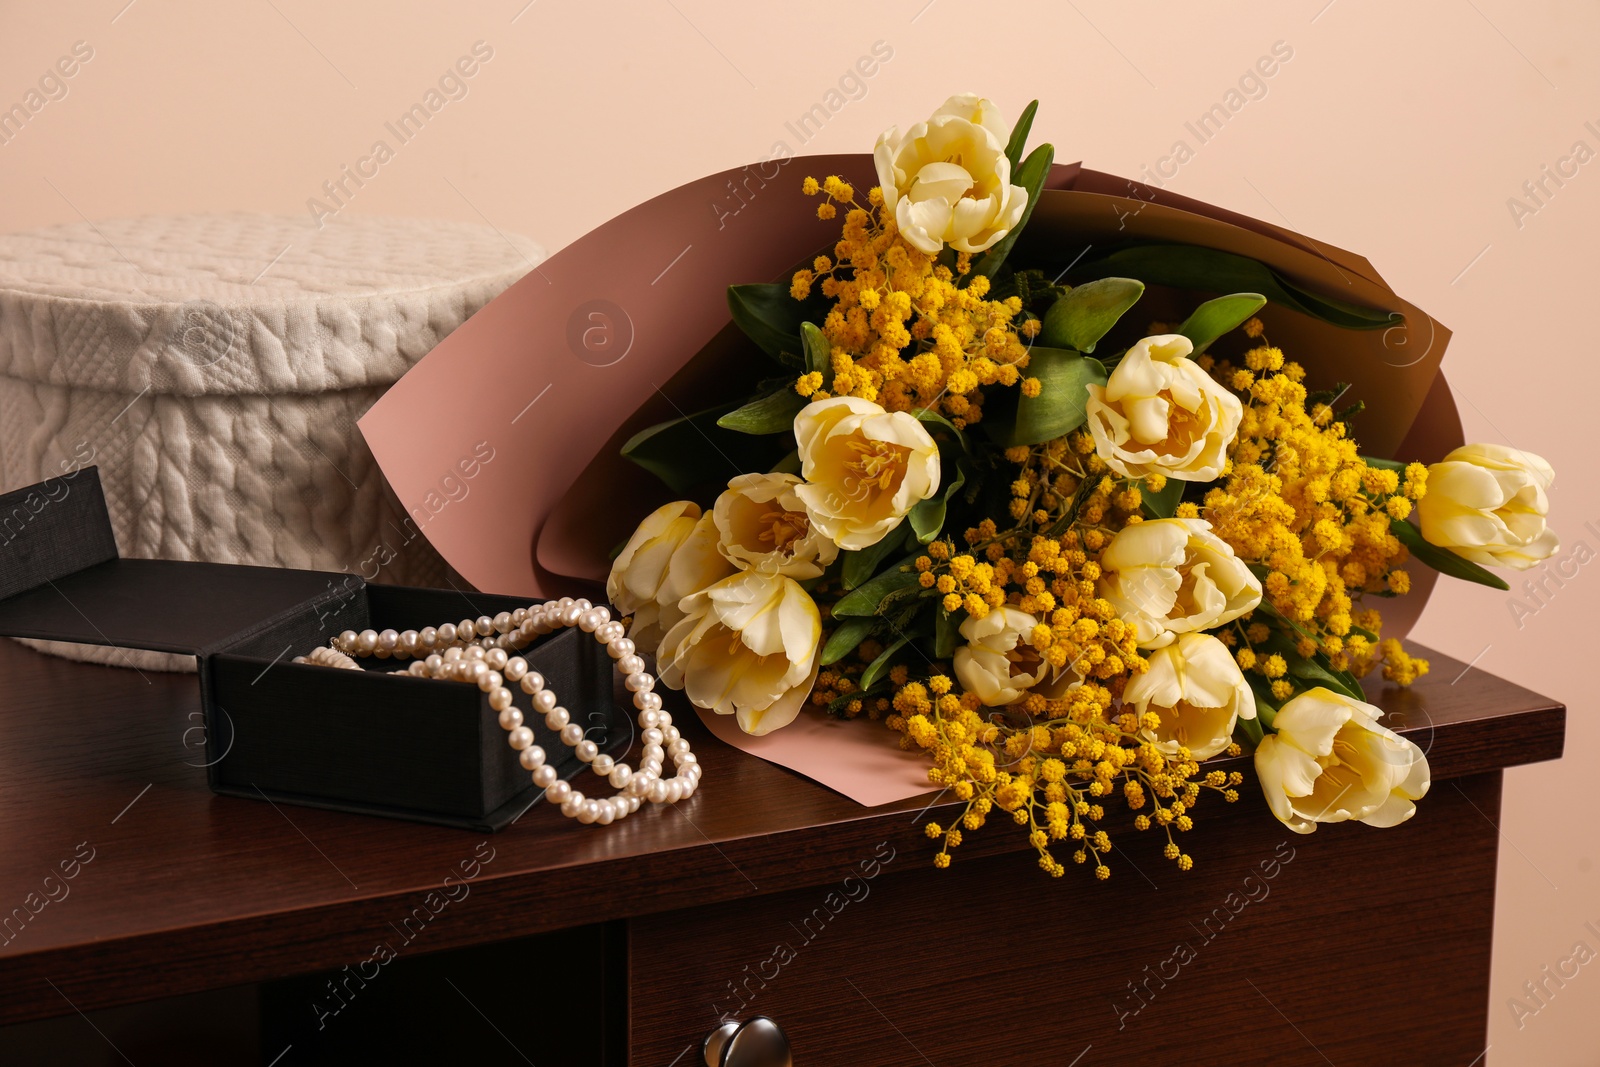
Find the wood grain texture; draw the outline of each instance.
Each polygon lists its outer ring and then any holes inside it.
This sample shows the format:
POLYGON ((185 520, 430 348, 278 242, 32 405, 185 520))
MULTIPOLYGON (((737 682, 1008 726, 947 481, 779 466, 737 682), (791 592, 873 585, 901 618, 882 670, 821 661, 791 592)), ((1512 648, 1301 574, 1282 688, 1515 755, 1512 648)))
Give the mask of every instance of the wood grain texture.
POLYGON ((786 1029, 799 1064, 849 1064, 853 1067, 1023 1067, 1141 1063, 1270 1064, 1277 1066, 1480 1063, 1486 1039, 1501 773, 1491 772, 1436 785, 1424 816, 1391 831, 1346 824, 1300 838, 1273 822, 1257 796, 1202 819, 1187 839, 1198 865, 1185 874, 1128 838, 1105 886, 1071 864, 1064 879, 1047 883, 1026 854, 956 861, 948 871, 926 872, 921 854, 899 854, 868 881, 858 865, 839 869, 834 884, 630 921, 632 1063, 668 1064, 717 1025, 722 1013, 768 1015, 786 1029))
MULTIPOLYGON (((706 788, 681 806, 644 809, 622 825, 601 830, 577 825, 541 804, 502 834, 486 835, 213 795, 206 789, 196 679, 72 663, 0 641, 0 803, 7 814, 0 836, 0 920, 23 909, 0 949, 0 1024, 63 1013, 135 1001, 339 967, 369 957, 375 945, 484 846, 491 851, 465 897, 438 911, 409 951, 431 952, 575 926, 829 884, 883 840, 892 843, 904 868, 925 868, 932 853, 915 820, 933 796, 870 810, 773 765, 715 742, 679 704, 671 705, 706 768, 706 788), (58 868, 86 841, 95 855, 64 884, 58 868), (28 917, 28 907, 64 886, 69 894, 28 917)), ((1466 665, 1435 655, 1433 673, 1408 694, 1375 687, 1368 695, 1428 750, 1437 781, 1560 756, 1564 723, 1561 705, 1476 670, 1451 685, 1466 665)), ((1005 892, 1110 906, 1111 898, 1088 887, 1025 881, 1005 892)), ((997 826, 961 847, 968 859, 1028 848, 1021 835, 997 826)), ((1413 826, 1446 826, 1431 814, 1453 791, 1437 784, 1413 826)))

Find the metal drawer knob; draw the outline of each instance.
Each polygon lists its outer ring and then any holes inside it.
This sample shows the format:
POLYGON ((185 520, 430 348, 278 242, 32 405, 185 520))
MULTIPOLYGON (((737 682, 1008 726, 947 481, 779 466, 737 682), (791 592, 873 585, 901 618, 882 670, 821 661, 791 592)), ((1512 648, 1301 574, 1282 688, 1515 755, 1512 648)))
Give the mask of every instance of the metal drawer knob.
POLYGON ((789 1041, 780 1027, 772 1020, 763 1016, 755 1016, 743 1022, 727 1022, 706 1036, 702 1046, 705 1067, 792 1067, 793 1063, 789 1041))

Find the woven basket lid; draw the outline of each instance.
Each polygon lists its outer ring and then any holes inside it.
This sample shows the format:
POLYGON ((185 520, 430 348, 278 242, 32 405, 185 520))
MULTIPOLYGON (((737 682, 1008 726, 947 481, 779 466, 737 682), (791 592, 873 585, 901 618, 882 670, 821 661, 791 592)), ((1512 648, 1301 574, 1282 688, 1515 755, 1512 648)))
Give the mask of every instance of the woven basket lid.
POLYGON ((445 221, 348 216, 317 228, 304 217, 231 213, 179 215, 74 223, 0 237, 0 374, 30 381, 138 394, 279 393, 313 392, 391 383, 477 309, 545 258, 538 244, 489 226, 445 221))

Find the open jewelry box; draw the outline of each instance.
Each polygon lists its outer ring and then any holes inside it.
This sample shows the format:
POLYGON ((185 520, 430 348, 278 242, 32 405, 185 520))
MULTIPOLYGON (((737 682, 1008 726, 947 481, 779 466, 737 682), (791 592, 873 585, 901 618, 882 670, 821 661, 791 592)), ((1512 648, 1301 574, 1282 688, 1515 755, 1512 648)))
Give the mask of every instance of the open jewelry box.
MULTIPOLYGON (((291 662, 346 629, 416 629, 445 620, 494 614, 526 606, 528 600, 462 591, 371 585, 350 574, 192 562, 119 558, 97 469, 90 467, 0 496, 0 636, 76 642, 195 655, 205 724, 205 766, 210 789, 220 794, 484 830, 501 830, 541 795, 517 759, 484 692, 458 683, 391 675, 397 662, 363 658, 360 672, 291 662)), ((604 753, 617 756, 631 744, 631 717, 616 698, 613 664, 603 648, 578 630, 566 629, 545 637, 521 652, 604 753)), ((587 766, 549 731, 519 688, 513 697, 563 780, 587 766)))

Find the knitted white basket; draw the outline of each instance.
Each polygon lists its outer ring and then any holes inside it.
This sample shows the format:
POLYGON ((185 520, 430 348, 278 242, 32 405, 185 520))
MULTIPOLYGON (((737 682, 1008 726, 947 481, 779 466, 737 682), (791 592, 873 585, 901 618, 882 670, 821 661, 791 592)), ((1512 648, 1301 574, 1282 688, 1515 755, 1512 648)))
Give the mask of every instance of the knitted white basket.
MULTIPOLYGON (((441 584, 446 568, 392 497, 355 424, 380 394, 446 335, 544 258, 537 244, 488 227, 449 222, 351 217, 317 230, 300 217, 231 214, 174 216, 76 224, 0 237, 0 490, 10 490, 90 464, 97 464, 122 555, 342 571, 403 584, 441 584)), ((82 659, 160 669, 192 669, 192 659, 51 643, 48 649, 82 659)))

